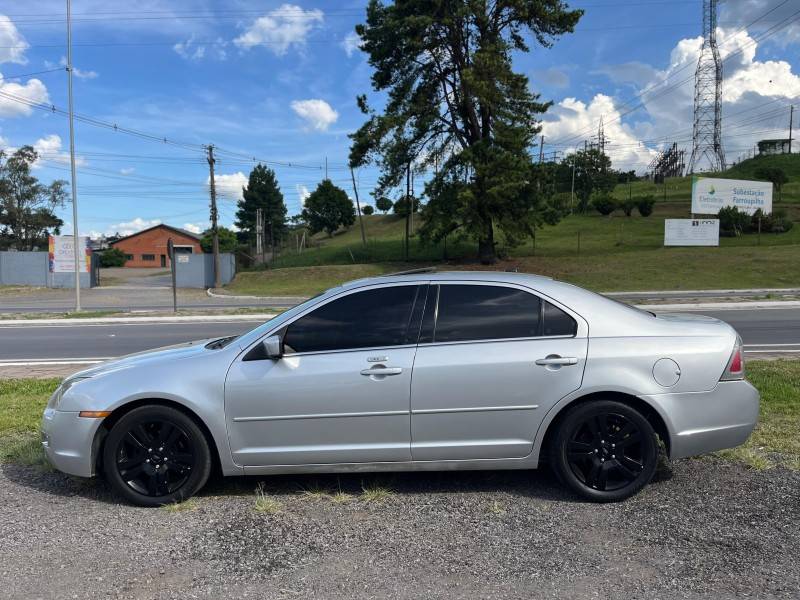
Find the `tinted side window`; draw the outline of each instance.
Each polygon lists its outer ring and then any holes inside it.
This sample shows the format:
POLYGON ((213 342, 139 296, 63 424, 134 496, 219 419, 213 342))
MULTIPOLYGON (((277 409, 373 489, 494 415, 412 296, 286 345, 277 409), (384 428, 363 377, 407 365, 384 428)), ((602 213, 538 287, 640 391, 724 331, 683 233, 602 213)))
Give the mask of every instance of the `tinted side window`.
POLYGON ((574 336, 577 332, 577 322, 569 315, 557 307, 545 301, 544 304, 544 320, 543 335, 548 336, 556 336, 565 335, 574 336))
POLYGON ((418 285, 390 287, 358 292, 330 302, 296 321, 288 327, 284 340, 287 352, 305 352, 404 345, 412 307, 418 285))
POLYGON ((438 312, 435 330, 435 342, 444 342, 508 338, 531 337, 540 335, 540 301, 536 296, 516 289, 496 286, 464 285, 440 285, 438 312))

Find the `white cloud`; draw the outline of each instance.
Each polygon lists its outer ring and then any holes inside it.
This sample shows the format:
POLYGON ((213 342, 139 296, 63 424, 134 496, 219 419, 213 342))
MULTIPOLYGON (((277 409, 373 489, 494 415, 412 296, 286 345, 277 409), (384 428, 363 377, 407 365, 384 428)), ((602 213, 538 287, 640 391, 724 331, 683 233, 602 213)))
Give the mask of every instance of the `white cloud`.
POLYGON ((137 217, 130 221, 113 224, 107 227, 105 235, 110 236, 118 233, 122 236, 127 236, 160 224, 163 222, 159 219, 144 219, 140 217, 137 217))
POLYGON ((310 192, 306 186, 302 184, 297 184, 296 189, 300 203, 301 207, 304 207, 306 199, 310 196, 310 192))
POLYGON ((125 175, 130 175, 134 173, 136 168, 132 167, 128 167, 126 168, 121 168, 120 170, 120 174, 125 175))
POLYGON ((26 64, 25 52, 30 46, 24 38, 19 32, 10 18, 4 15, 0 15, 0 63, 9 63, 26 64))
MULTIPOLYGON (((62 150, 62 141, 59 135, 55 134, 51 134, 37 140, 33 143, 33 147, 41 160, 63 164, 70 164, 70 156, 68 152, 62 150)), ((76 166, 85 166, 87 162, 84 157, 76 155, 76 166)), ((33 166, 40 166, 38 161, 33 166)))
MULTIPOLYGON (((554 106, 548 113, 548 120, 544 122, 542 131, 546 140, 570 139, 580 133, 585 135, 576 139, 575 143, 582 147, 584 138, 593 135, 601 116, 605 123, 605 135, 614 142, 614 146, 609 146, 607 151, 611 157, 615 168, 626 170, 646 165, 656 153, 641 144, 629 126, 621 123, 618 119, 620 112, 615 106, 612 98, 603 94, 598 94, 587 104, 574 98, 566 98, 554 106)), ((566 153, 571 153, 574 148, 561 149, 566 153)))
POLYGON ((298 6, 290 4, 284 4, 254 21, 247 30, 234 40, 235 45, 243 49, 249 49, 255 46, 263 45, 279 56, 284 56, 292 46, 301 47, 305 45, 307 37, 312 30, 321 26, 323 19, 323 13, 320 9, 305 10, 298 6))
POLYGON ((204 229, 201 224, 189 223, 184 223, 182 228, 195 234, 201 234, 204 229))
POLYGON ((48 92, 46 86, 38 79, 31 79, 25 84, 5 81, 0 73, 0 91, 13 97, 0 96, 0 117, 10 117, 29 116, 35 110, 24 102, 39 103, 49 103, 50 101, 48 92))
MULTIPOLYGON (((644 172, 656 147, 674 142, 687 151, 687 163, 691 149, 694 90, 694 73, 702 44, 702 37, 680 39, 671 51, 668 65, 663 71, 639 62, 605 67, 601 70, 616 83, 631 84, 638 93, 646 90, 642 97, 623 106, 604 94, 597 94, 588 104, 572 98, 563 99, 548 112, 543 125, 545 136, 553 142, 579 144, 595 135, 600 117, 604 118, 606 136, 609 140, 608 151, 616 168, 634 168, 644 172), (625 124, 620 124, 619 117, 642 101, 643 107, 623 117, 625 124)), ((756 60, 757 45, 750 33, 718 28, 717 35, 721 56, 724 60, 722 94, 722 119, 723 147, 729 164, 761 139, 788 136, 788 105, 800 99, 800 76, 792 71, 792 64, 782 60, 756 60)), ((571 148, 562 146, 560 150, 569 152, 571 148)))
POLYGON ((173 50, 181 57, 188 60, 199 60, 209 56, 222 60, 227 59, 227 46, 228 42, 219 37, 213 43, 197 43, 194 33, 184 42, 177 43, 173 46, 173 50))
MULTIPOLYGON (((100 75, 95 71, 91 70, 85 71, 80 69, 73 64, 72 72, 74 76, 80 79, 93 79, 98 77, 100 75)), ((67 67, 67 59, 63 55, 59 61, 59 65, 63 67, 67 67)), ((52 63, 45 61, 45 66, 51 68, 52 63)))
POLYGON ((361 40, 359 35, 355 31, 351 31, 344 37, 340 44, 349 58, 354 54, 358 50, 360 50, 360 46, 361 40))
MULTIPOLYGON (((219 174, 215 175, 215 183, 217 194, 237 201, 242 199, 242 188, 247 186, 248 178, 242 171, 230 174, 219 174)), ((210 184, 210 177, 205 183, 210 184)))
POLYGON ((291 107, 294 112, 305 121, 311 127, 319 131, 326 131, 330 125, 336 122, 339 115, 326 101, 319 99, 309 99, 305 100, 296 100, 291 102, 291 107))

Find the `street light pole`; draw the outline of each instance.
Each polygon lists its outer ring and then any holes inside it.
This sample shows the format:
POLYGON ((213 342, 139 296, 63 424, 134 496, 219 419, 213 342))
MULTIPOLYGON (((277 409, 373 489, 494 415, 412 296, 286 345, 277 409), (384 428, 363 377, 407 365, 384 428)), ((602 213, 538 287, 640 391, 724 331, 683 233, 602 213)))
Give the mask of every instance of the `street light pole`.
POLYGON ((73 91, 72 43, 71 24, 71 0, 66 0, 67 41, 67 63, 66 68, 68 79, 68 101, 69 123, 70 151, 71 183, 71 191, 73 210, 73 245, 75 280, 75 311, 79 313, 81 309, 80 296, 80 273, 79 236, 77 203, 78 205, 76 178, 76 168, 74 142, 74 124, 73 91))

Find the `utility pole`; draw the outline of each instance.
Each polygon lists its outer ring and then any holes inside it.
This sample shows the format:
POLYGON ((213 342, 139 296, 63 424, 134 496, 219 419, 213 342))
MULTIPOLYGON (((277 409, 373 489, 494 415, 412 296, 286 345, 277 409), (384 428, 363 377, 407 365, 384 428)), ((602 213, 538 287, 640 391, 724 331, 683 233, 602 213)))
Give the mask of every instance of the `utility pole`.
POLYGON ((353 187, 357 208, 362 240, 362 244, 366 246, 365 228, 364 227, 362 212, 361 211, 357 187, 353 169, 352 166, 350 168, 353 187))
POLYGON ((406 190, 406 210, 407 210, 405 226, 405 244, 404 248, 405 252, 405 259, 408 260, 409 256, 409 230, 411 209, 410 186, 410 161, 407 165, 406 190))
POLYGON ((213 145, 208 145, 207 150, 208 154, 207 159, 209 165, 210 177, 210 209, 212 236, 213 262, 214 268, 214 288, 221 288, 219 247, 218 226, 218 213, 216 201, 216 195, 214 165, 215 161, 213 154, 213 145))
POLYGON ((791 105, 790 108, 789 132, 789 147, 788 149, 790 155, 792 151, 792 145, 793 123, 793 105, 791 105))
POLYGON ((328 160, 326 155, 325 158, 325 179, 328 179, 328 160))
POLYGON ((545 136, 541 135, 540 149, 539 158, 539 163, 543 163, 544 151, 544 144, 545 136))
POLYGON ((81 311, 80 292, 80 265, 78 215, 78 203, 76 177, 76 168, 74 142, 74 124, 72 51, 71 16, 71 0, 67 0, 66 5, 67 39, 67 63, 66 67, 68 83, 68 100, 69 122, 70 151, 71 186, 73 213, 73 245, 75 280, 75 312, 81 311))
POLYGON ((262 209, 257 207, 256 214, 256 255, 262 257, 262 263, 263 261, 263 222, 262 209))

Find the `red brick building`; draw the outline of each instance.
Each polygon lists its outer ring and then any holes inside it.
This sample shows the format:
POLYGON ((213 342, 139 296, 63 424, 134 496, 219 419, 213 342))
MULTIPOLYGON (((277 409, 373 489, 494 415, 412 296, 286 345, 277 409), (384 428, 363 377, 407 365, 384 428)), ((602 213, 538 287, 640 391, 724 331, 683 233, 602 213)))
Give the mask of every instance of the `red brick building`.
POLYGON ((112 243, 112 247, 120 249, 126 256, 125 267, 169 267, 170 263, 167 250, 167 242, 171 237, 176 253, 203 254, 200 242, 200 236, 186 230, 163 224, 160 224, 120 239, 112 243))

